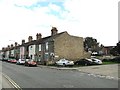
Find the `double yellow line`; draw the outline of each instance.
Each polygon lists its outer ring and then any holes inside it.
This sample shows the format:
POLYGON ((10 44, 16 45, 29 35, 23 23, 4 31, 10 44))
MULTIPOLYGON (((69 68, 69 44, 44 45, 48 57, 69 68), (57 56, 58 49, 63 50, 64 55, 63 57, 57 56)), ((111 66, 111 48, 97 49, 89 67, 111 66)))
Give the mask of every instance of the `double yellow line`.
POLYGON ((19 85, 16 84, 15 81, 14 81, 6 75, 2 73, 2 77, 3 76, 12 84, 14 88, 18 90, 22 90, 19 85))

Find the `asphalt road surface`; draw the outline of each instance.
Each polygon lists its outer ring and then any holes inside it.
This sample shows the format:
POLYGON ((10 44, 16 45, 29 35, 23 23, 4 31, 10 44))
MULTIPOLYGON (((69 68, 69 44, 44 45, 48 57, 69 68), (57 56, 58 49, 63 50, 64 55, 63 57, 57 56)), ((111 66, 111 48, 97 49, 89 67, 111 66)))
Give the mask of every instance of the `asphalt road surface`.
POLYGON ((29 67, 22 65, 18 65, 5 62, 3 62, 2 65, 2 72, 8 76, 14 81, 22 88, 118 88, 118 81, 116 80, 114 80, 102 78, 90 76, 86 73, 84 73, 76 71, 68 70, 59 70, 47 68, 35 67, 29 67))

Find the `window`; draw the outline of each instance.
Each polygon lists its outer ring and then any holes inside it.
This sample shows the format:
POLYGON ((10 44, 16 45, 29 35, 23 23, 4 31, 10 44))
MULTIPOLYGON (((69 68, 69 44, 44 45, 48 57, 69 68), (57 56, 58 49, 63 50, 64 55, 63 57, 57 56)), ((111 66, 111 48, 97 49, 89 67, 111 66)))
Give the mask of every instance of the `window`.
POLYGON ((46 42, 46 50, 48 50, 48 42, 46 42))
POLYGON ((41 43, 39 46, 39 51, 41 51, 41 43))

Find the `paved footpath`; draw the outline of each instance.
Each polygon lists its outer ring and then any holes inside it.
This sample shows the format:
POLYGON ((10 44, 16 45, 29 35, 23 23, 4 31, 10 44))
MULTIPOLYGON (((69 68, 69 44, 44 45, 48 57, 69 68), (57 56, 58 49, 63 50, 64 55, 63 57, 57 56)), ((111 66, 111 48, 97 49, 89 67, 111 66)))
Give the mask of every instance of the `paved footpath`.
POLYGON ((77 67, 73 68, 75 67, 59 67, 49 66, 37 65, 40 67, 47 67, 52 69, 65 70, 75 70, 85 73, 89 73, 87 74, 100 77, 104 77, 110 79, 120 79, 118 77, 118 73, 119 71, 120 72, 119 70, 118 72, 119 69, 118 70, 119 65, 117 64, 110 64, 108 65, 97 65, 91 66, 77 67))
POLYGON ((118 64, 111 64, 107 65, 100 65, 94 66, 80 67, 79 66, 78 71, 85 72, 90 74, 99 76, 100 77, 104 77, 105 75, 106 78, 117 79, 118 79, 118 71, 119 73, 118 69, 119 71, 118 66, 119 68, 118 64))

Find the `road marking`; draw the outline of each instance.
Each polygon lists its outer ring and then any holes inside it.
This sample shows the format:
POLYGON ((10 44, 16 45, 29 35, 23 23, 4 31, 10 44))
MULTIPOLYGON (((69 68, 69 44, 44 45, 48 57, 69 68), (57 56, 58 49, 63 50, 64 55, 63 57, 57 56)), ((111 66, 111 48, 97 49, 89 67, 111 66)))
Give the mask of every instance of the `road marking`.
POLYGON ((22 90, 19 85, 16 84, 15 81, 14 81, 6 75, 2 73, 2 74, 13 86, 18 90, 22 90))

